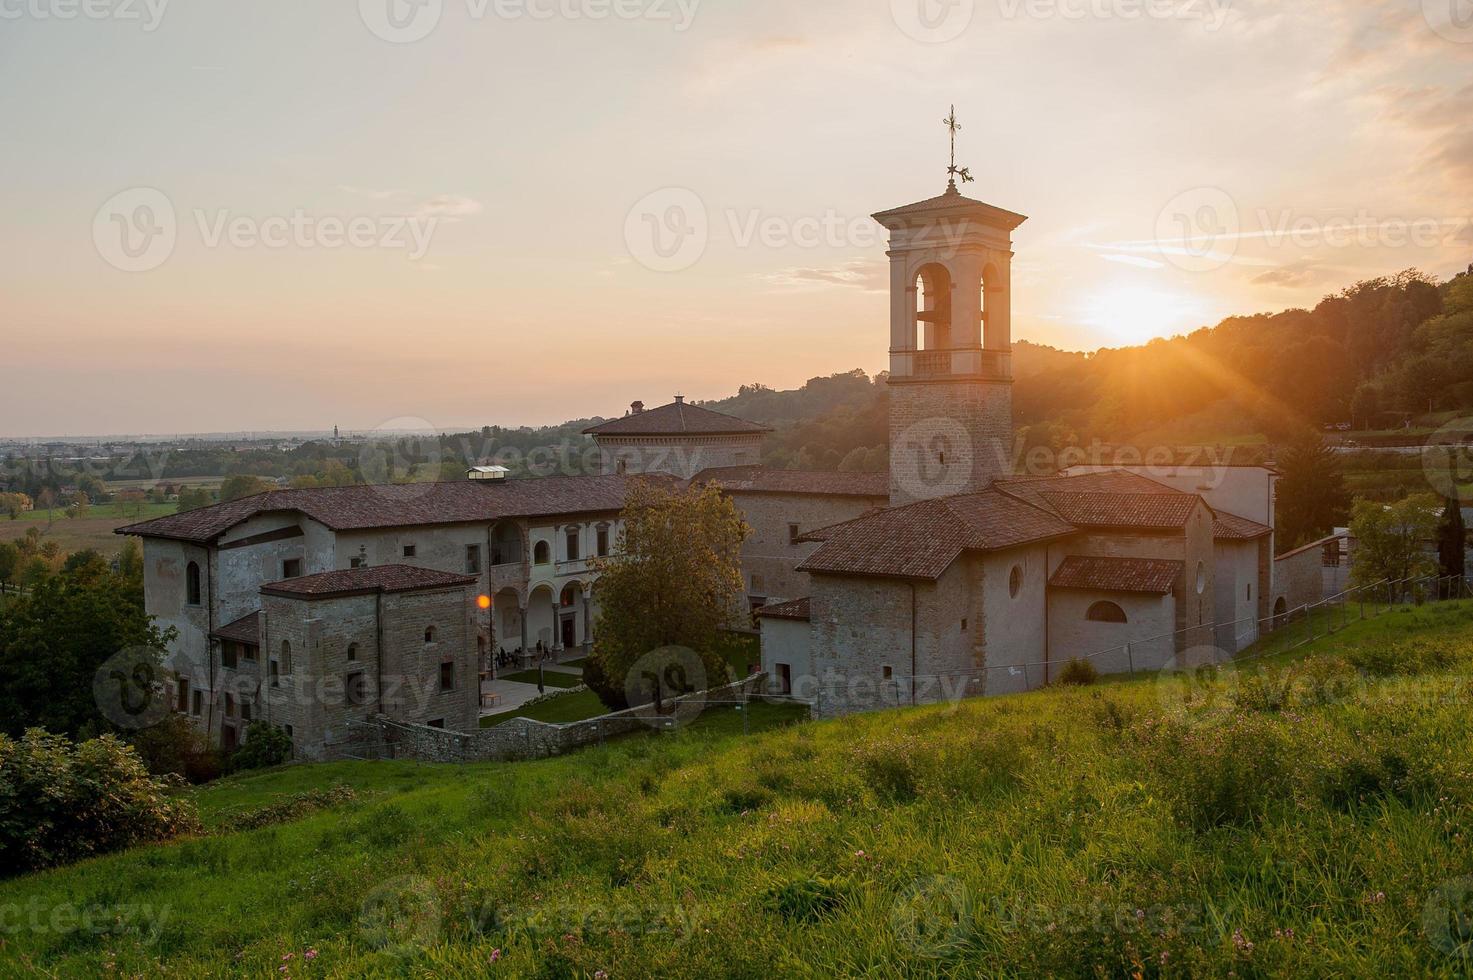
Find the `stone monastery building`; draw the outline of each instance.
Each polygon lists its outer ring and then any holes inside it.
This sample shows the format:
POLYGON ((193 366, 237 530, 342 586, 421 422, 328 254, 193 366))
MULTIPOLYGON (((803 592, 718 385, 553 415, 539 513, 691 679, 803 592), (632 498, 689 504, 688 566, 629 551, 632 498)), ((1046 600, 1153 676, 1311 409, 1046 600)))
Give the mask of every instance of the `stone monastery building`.
POLYGON ((1272 537, 1275 473, 1262 467, 1079 468, 1051 475, 1017 476, 1012 467, 1010 280, 1012 233, 1026 218, 962 196, 953 183, 942 196, 874 215, 890 232, 890 473, 866 474, 770 470, 759 464, 766 427, 676 400, 653 410, 636 401, 627 414, 587 430, 599 447, 604 474, 507 481, 476 472, 463 483, 283 490, 122 528, 144 540, 146 610, 179 633, 170 655, 175 705, 228 747, 259 717, 289 728, 301 758, 321 758, 352 724, 377 715, 466 731, 478 724, 481 680, 495 652, 583 650, 597 630, 597 589, 590 561, 618 547, 621 509, 632 480, 716 485, 737 504, 754 531, 743 549, 743 573, 759 621, 769 686, 814 701, 822 715, 1041 686, 1072 658, 1089 658, 1102 672, 1153 669, 1195 648, 1241 649, 1276 607, 1272 537))

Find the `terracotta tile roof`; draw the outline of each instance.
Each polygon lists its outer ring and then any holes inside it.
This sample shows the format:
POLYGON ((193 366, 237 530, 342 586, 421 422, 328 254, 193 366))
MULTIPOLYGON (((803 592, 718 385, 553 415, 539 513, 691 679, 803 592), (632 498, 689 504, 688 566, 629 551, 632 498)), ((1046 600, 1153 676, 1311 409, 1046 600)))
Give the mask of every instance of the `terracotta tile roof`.
POLYGON ((602 423, 584 430, 586 435, 649 435, 732 434, 764 433, 772 431, 769 427, 678 400, 668 405, 631 414, 602 423))
POLYGON ((1186 526, 1201 499, 1194 495, 1175 493, 1052 492, 1039 494, 1053 511, 1070 523, 1080 527, 1162 530, 1177 530, 1186 526))
POLYGON ((1142 475, 1125 470, 1105 470, 1070 476, 1057 476, 1037 478, 1008 478, 995 481, 995 488, 1039 506, 1048 506, 1040 495, 1045 492, 1086 492, 1177 494, 1190 497, 1195 496, 1173 488, 1142 475))
POLYGON ((466 523, 486 523, 516 516, 533 518, 569 514, 616 512, 621 510, 630 481, 661 477, 607 475, 500 481, 465 481, 446 483, 280 490, 120 528, 114 533, 210 543, 231 528, 259 514, 297 511, 335 531, 466 523))
POLYGON ((803 621, 809 621, 811 617, 811 605, 810 598, 806 597, 786 602, 765 605, 756 612, 759 617, 803 621))
POLYGON ((938 579, 962 553, 969 551, 994 551, 1070 535, 1076 529, 1053 514, 991 488, 978 493, 925 501, 883 511, 806 535, 804 539, 824 542, 799 568, 810 572, 924 579, 938 579))
POLYGON ((259 647, 261 643, 259 623, 260 612, 256 611, 231 623, 221 627, 210 635, 215 638, 259 647))
POLYGON ((328 572, 274 583, 262 587, 263 594, 293 598, 320 598, 373 593, 398 593, 477 584, 477 577, 403 565, 388 565, 328 572))
POLYGON ((1066 558, 1051 578, 1049 584, 1054 588, 1096 591, 1142 593, 1163 595, 1171 592, 1184 567, 1184 562, 1167 560, 1071 556, 1066 558))
POLYGON ((1218 511, 1215 516, 1214 525, 1214 535, 1216 540, 1254 540, 1273 533, 1273 529, 1267 526, 1240 516, 1218 511))
POLYGON ((888 473, 850 473, 772 469, 760 466, 710 468, 696 475, 692 482, 699 485, 713 483, 730 492, 867 497, 888 499, 890 490, 888 473))

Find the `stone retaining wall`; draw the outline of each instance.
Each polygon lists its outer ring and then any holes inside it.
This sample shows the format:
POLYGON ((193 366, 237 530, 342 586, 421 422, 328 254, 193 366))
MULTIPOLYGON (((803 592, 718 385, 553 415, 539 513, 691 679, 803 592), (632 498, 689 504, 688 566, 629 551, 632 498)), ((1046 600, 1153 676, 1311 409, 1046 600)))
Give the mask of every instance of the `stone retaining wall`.
POLYGON ((728 701, 761 694, 767 675, 758 673, 742 681, 668 701, 666 715, 654 715, 651 708, 635 708, 569 724, 550 724, 519 717, 496 726, 471 732, 458 732, 397 722, 381 717, 375 720, 383 749, 376 756, 436 763, 520 761, 550 757, 612 737, 644 729, 662 728, 672 716, 699 713, 708 701, 728 701))

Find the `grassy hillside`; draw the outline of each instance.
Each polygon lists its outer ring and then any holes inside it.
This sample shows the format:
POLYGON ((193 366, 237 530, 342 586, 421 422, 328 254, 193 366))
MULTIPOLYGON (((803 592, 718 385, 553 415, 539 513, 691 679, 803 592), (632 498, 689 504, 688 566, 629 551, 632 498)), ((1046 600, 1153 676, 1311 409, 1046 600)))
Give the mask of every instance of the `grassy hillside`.
POLYGON ((455 767, 357 764, 298 768, 228 781, 198 793, 211 837, 133 852, 0 885, 0 909, 102 908, 153 912, 140 936, 29 928, 0 933, 0 975, 507 976, 1040 975, 1449 976, 1470 970, 1473 935, 1473 721, 1463 680, 1473 662, 1473 603, 1399 612, 1319 642, 1298 659, 1187 682, 1170 678, 967 702, 957 707, 886 713, 742 737, 727 715, 696 733, 633 738, 544 763, 455 767), (239 831, 316 805, 327 807, 283 823, 239 831))

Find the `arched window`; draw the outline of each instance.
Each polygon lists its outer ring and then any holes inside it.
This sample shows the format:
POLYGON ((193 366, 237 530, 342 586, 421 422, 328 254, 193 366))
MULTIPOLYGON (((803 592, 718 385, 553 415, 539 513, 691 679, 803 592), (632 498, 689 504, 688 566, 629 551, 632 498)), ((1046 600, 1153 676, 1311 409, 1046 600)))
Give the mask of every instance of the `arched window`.
MULTIPOLYGON (((919 351, 941 351, 951 348, 952 304, 952 280, 949 270, 939 263, 931 263, 918 270, 916 286, 915 349, 919 351)), ((934 370, 925 373, 947 373, 934 370)), ((941 367, 939 362, 933 368, 941 367)))
POLYGON ((547 541, 538 541, 534 548, 534 563, 542 565, 550 563, 550 549, 547 541))
POLYGON ((187 604, 194 606, 200 606, 202 601, 201 576, 199 565, 194 562, 190 562, 187 567, 186 576, 187 604))
POLYGON ((424 640, 426 644, 433 644, 436 640, 437 632, 435 626, 430 626, 426 628, 424 635, 424 640))
POLYGON ((1116 602, 1102 601, 1096 603, 1090 607, 1087 613, 1087 620, 1094 622, 1113 623, 1123 624, 1128 622, 1127 616, 1122 608, 1116 602))

